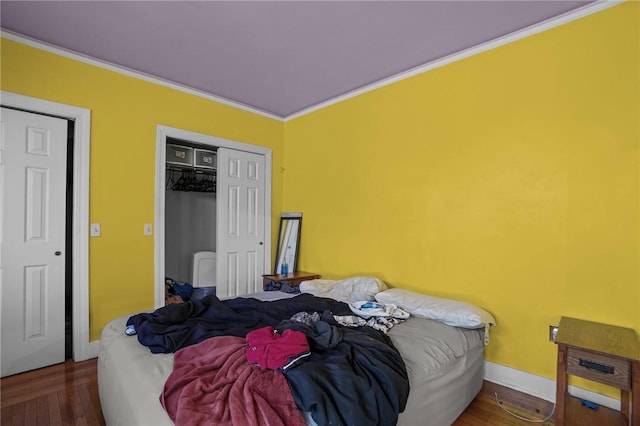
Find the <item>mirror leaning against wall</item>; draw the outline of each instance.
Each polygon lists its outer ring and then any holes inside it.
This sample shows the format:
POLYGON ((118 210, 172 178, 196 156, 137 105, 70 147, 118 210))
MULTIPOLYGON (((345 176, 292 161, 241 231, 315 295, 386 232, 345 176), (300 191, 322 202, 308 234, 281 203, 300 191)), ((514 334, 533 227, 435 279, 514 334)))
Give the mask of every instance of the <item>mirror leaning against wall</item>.
POLYGON ((294 212, 292 213, 281 213, 276 254, 276 259, 274 269, 274 274, 286 275, 297 271, 297 263, 299 250, 302 218, 302 212, 294 212))

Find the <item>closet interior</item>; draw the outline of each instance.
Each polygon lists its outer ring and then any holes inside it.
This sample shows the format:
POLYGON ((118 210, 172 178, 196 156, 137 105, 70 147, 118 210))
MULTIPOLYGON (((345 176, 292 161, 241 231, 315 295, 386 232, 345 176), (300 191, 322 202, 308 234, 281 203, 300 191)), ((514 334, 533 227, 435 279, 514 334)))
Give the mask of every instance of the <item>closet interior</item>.
POLYGON ((209 289, 215 291, 216 261, 216 229, 217 213, 216 206, 217 156, 215 147, 204 146, 168 137, 166 143, 165 178, 165 273, 168 292, 189 297, 192 291, 171 291, 187 284, 193 288, 209 289))

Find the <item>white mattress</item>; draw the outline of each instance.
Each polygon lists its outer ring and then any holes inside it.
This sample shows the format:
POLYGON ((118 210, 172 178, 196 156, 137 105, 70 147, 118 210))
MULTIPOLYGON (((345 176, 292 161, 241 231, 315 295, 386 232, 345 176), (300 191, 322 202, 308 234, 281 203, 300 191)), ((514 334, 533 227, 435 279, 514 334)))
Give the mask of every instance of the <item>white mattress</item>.
MULTIPOLYGON (((399 424, 408 426, 421 425, 443 426, 450 425, 462 412, 480 390, 483 379, 483 330, 470 330, 451 327, 433 320, 413 317, 389 330, 389 335, 405 360, 411 389, 406 409, 399 417, 399 424)), ((102 409, 107 425, 146 426, 172 425, 170 419, 159 402, 159 398, 173 365, 173 354, 152 354, 147 347, 139 344, 136 337, 123 334, 128 315, 111 321, 103 330, 98 357, 98 376, 99 392, 102 409)), ((293 295, 277 292, 266 292, 252 297, 271 300, 293 295)))

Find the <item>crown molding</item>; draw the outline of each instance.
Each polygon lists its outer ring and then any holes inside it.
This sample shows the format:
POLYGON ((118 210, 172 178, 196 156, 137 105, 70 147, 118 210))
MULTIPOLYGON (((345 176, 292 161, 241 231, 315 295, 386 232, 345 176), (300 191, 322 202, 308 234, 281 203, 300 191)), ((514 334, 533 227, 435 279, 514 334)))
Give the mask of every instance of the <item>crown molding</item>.
POLYGON ((173 82, 138 71, 114 64, 85 55, 70 51, 53 45, 2 29, 0 33, 2 37, 28 46, 71 59, 131 77, 179 91, 245 111, 282 122, 284 118, 253 107, 218 96, 214 95, 173 82))
POLYGON ((502 46, 593 14, 628 1, 629 0, 600 0, 567 13, 533 25, 498 38, 469 48, 380 80, 285 116, 280 116, 234 101, 185 86, 144 73, 74 52, 20 35, 3 29, 0 33, 2 37, 39 49, 88 64, 166 87, 239 109, 281 122, 285 122, 305 115, 340 102, 446 65, 502 46))
POLYGON ((360 95, 394 83, 432 70, 446 65, 502 46, 556 27, 601 11, 616 5, 623 3, 628 0, 600 0, 567 13, 544 21, 495 39, 469 48, 391 76, 309 107, 284 117, 284 122, 300 117, 329 106, 360 95))

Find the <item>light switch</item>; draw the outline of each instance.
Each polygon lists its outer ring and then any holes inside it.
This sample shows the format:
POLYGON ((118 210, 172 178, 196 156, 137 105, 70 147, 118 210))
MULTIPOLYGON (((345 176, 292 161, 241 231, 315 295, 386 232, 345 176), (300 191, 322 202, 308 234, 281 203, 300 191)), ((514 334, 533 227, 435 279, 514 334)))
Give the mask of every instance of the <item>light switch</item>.
POLYGON ((97 237, 101 235, 101 228, 100 224, 96 223, 94 223, 90 225, 90 235, 93 237, 97 237))
POLYGON ((152 235, 152 224, 144 224, 144 235, 148 236, 152 235))

